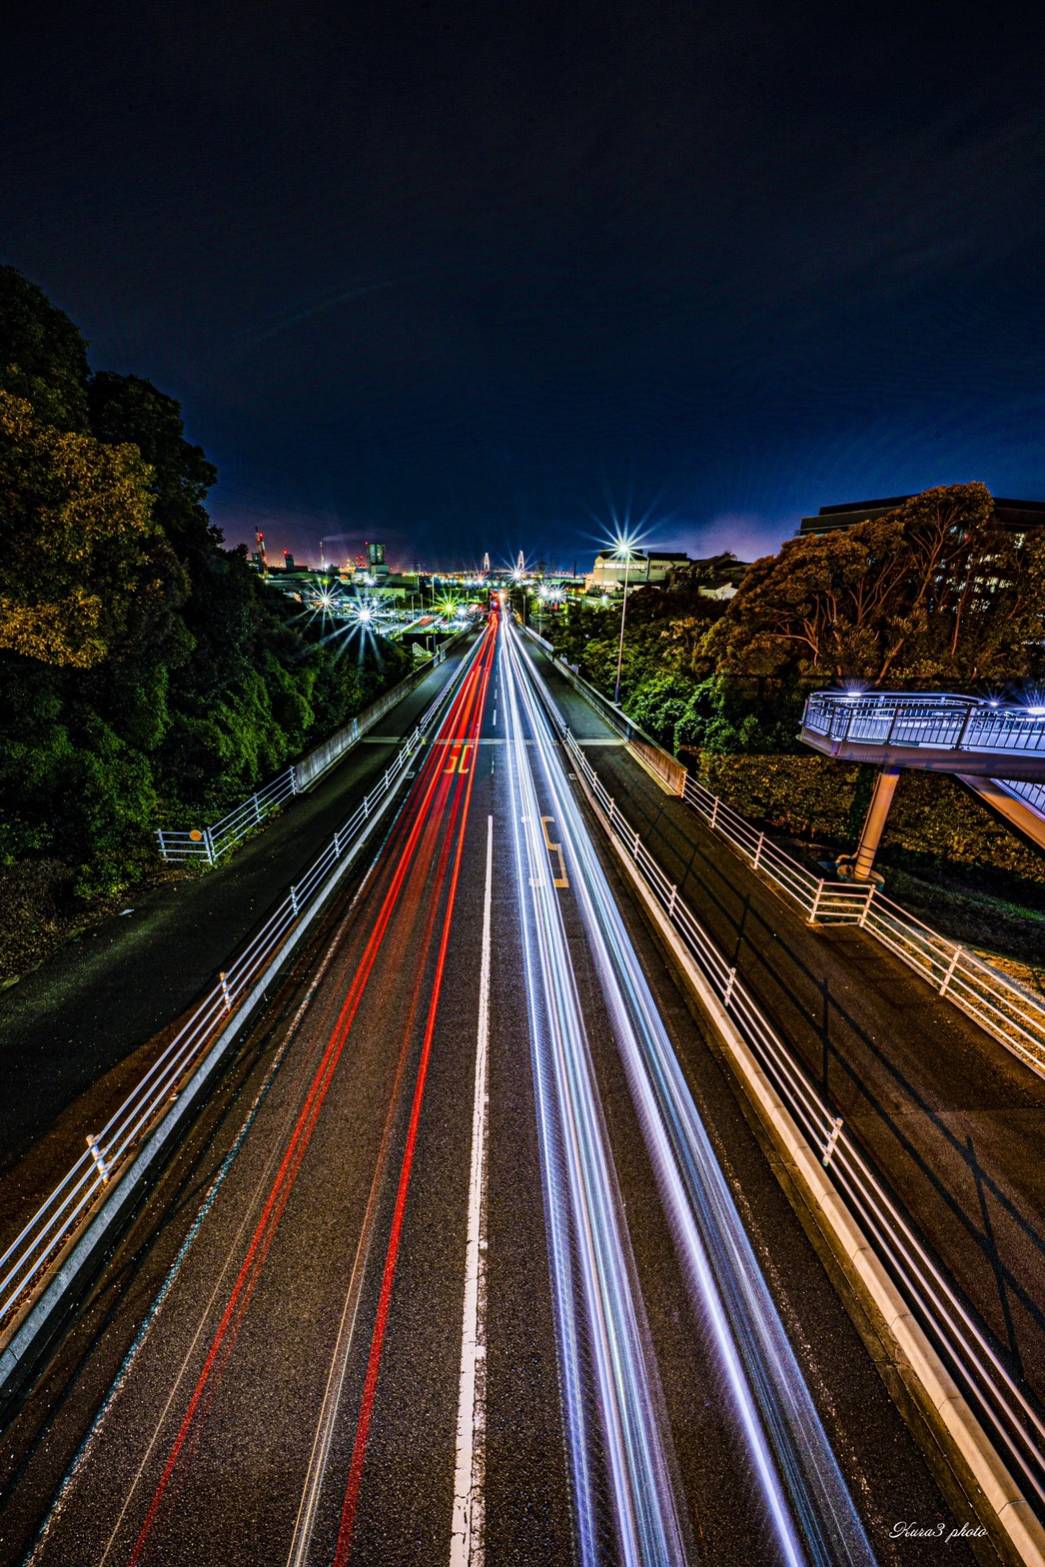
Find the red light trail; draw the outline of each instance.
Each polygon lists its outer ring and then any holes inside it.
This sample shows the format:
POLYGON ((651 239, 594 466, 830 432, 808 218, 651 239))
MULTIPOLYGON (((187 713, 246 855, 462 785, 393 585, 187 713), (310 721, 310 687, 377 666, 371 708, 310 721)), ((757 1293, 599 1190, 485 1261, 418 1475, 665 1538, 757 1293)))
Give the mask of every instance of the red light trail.
MULTIPOLYGON (((436 883, 444 879, 454 827, 463 812, 437 965, 436 985, 429 1011, 408 1142, 410 1162, 416 1130, 456 887, 473 774, 441 766, 448 744, 478 736, 497 634, 495 620, 488 628, 481 647, 447 713, 412 790, 387 859, 394 869, 365 949, 306 1096, 211 1343, 129 1559, 132 1567, 139 1562, 198 1416, 206 1412, 218 1380, 234 1350, 236 1338, 275 1237, 365 991, 408 875, 420 863, 427 872, 449 793, 453 792, 450 820, 436 883)), ((425 943, 425 952, 439 901, 435 899, 425 943)), ((393 1228, 397 1253, 400 1202, 393 1228)), ((418 898, 413 898, 407 910, 408 919, 415 915, 418 898)))

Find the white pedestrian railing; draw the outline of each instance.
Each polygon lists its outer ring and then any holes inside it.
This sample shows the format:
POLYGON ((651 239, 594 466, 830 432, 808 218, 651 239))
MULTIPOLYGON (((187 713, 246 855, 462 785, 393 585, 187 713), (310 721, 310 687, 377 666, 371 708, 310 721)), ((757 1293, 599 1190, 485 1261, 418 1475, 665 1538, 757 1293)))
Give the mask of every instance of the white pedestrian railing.
POLYGON ((212 866, 233 846, 259 827, 291 797, 307 789, 351 748, 383 716, 400 702, 434 668, 443 662, 451 650, 469 633, 465 631, 450 639, 426 662, 368 706, 347 724, 211 825, 187 830, 158 829, 156 834, 161 858, 172 863, 203 863, 212 866))
POLYGON ((807 697, 802 719, 802 727, 841 742, 979 752, 1041 753, 1045 759, 1045 707, 1020 707, 957 694, 939 693, 852 693, 823 690, 807 697))
POLYGON ((670 791, 677 794, 681 793, 686 773, 685 767, 650 736, 616 704, 611 701, 574 668, 556 653, 552 644, 529 627, 521 627, 531 639, 540 645, 559 674, 571 684, 627 741, 632 751, 660 777, 670 791))
POLYGON ((397 786, 456 682, 451 681, 434 699, 377 782, 239 954, 222 970, 202 1001, 97 1134, 88 1135, 84 1152, 0 1255, 0 1337, 57 1258, 85 1226, 105 1189, 126 1171, 147 1136, 162 1119, 237 1010, 253 1005, 251 998, 259 980, 314 902, 324 893, 360 843, 372 820, 397 786))
POLYGON ((809 919, 821 924, 859 922, 865 913, 872 887, 818 878, 796 859, 784 851, 768 836, 687 772, 681 797, 718 834, 724 838, 764 876, 797 902, 809 919))
MULTIPOLYGON (((939 934, 882 893, 874 884, 857 884, 819 877, 685 770, 680 795, 711 829, 726 840, 753 868, 795 902, 815 925, 854 924, 867 931, 923 978, 946 1000, 961 1009, 1039 1075, 1045 1076, 1045 1001, 949 938, 939 934)), ((552 653, 553 664, 583 693, 622 735, 629 735, 625 716, 552 653)), ((1008 782, 1004 785, 1045 810, 1045 786, 1008 782)), ((941 696, 928 699, 934 710, 946 711, 948 703, 959 703, 963 723, 970 699, 941 696)), ((647 748, 661 751, 661 775, 669 778, 669 765, 680 770, 681 764, 643 735, 647 748)), ((1045 734, 1045 719, 1035 720, 1045 734)), ((550 652, 550 645, 530 634, 550 652)))
POLYGON ((943 997, 966 1013, 1040 1075, 1045 1075, 1045 1001, 955 942, 937 932, 882 893, 875 885, 858 885, 818 878, 715 794, 687 774, 682 798, 758 871, 794 900, 815 924, 855 924, 872 935, 922 977, 943 997))
POLYGON ((1024 780, 997 779, 993 780, 1007 792, 1040 816, 1045 817, 1045 782, 1039 783, 1024 780))
POLYGON ((772 1027, 729 961, 722 955, 603 784, 581 746, 559 720, 563 740, 606 828, 639 870, 692 959, 776 1091, 808 1146, 815 1152, 845 1204, 861 1226, 880 1262, 898 1285, 922 1329, 943 1356, 962 1393, 990 1433, 1021 1488, 1038 1511, 1045 1505, 1045 1424, 1032 1396, 1018 1383, 977 1316, 908 1221, 846 1127, 787 1042, 772 1027))

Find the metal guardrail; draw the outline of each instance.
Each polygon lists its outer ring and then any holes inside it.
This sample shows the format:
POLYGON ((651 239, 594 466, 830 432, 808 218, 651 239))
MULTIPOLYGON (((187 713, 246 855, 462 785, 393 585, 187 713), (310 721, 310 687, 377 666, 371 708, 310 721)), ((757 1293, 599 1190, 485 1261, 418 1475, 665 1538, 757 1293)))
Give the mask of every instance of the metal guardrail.
POLYGON ((1031 1505, 1040 1512, 1045 1508, 1045 1422, 1029 1396, 1021 1388, 972 1311, 911 1226, 845 1126, 781 1036, 772 1027, 727 959, 722 955, 603 784, 581 746, 559 720, 561 735, 608 831, 632 859, 688 951, 789 1112, 802 1137, 826 1169, 841 1198, 868 1237, 880 1262, 903 1292, 917 1320, 944 1358, 954 1379, 1012 1468, 1031 1505))
POLYGON ((687 772, 681 797, 716 832, 723 837, 749 861, 752 866, 799 904, 809 919, 818 923, 859 923, 864 915, 874 887, 818 878, 796 859, 783 850, 768 836, 687 772))
POLYGON ((962 946, 932 929, 886 896, 876 886, 830 881, 816 876, 721 799, 687 774, 682 796, 711 829, 727 840, 747 861, 799 905, 812 923, 823 924, 856 924, 878 940, 930 984, 938 994, 966 1013, 1040 1075, 1045 1075, 1045 1002, 962 946))
POLYGON ((830 691, 813 693, 806 700, 801 726, 836 741, 975 752, 1045 752, 1045 709, 1022 708, 949 693, 852 693, 830 691))
POLYGON ((377 782, 240 953, 232 960, 175 1036, 97 1134, 86 1137, 86 1150, 0 1255, 0 1333, 17 1313, 48 1269, 84 1227, 100 1195, 126 1169, 148 1134, 161 1120, 214 1041, 242 1004, 306 910, 320 896, 390 793, 394 790, 451 690, 450 686, 439 692, 377 782))
POLYGON ((158 829, 156 833, 161 858, 172 863, 200 862, 212 866, 233 846, 259 827, 289 799, 308 788, 346 753, 376 722, 409 694, 430 671, 445 661, 448 654, 470 632, 466 630, 451 638, 426 662, 365 708, 346 725, 247 798, 210 826, 185 830, 158 829))
MULTIPOLYGON (((812 924, 856 924, 878 940, 932 986, 936 993, 958 1007, 1038 1074, 1045 1077, 1045 1002, 959 944, 938 933, 884 895, 876 886, 819 878, 684 769, 680 796, 713 830, 727 840, 753 868, 799 905, 812 924)), ((627 738, 630 720, 555 655, 548 644, 531 631, 529 635, 548 651, 556 668, 627 738)), ((1042 799, 1038 808, 1045 810, 1045 786, 1005 781, 1005 787, 1028 799, 1027 791, 1040 790, 1042 799)), ((942 695, 928 698, 934 708, 959 703, 963 722, 970 700, 942 695)), ((644 734, 647 747, 659 751, 664 762, 660 775, 669 778, 667 763, 682 767, 644 734)), ((1036 718, 1044 736, 1045 718, 1036 718)))
POLYGON ((555 668, 627 741, 634 752, 654 771, 658 774, 673 793, 681 793, 686 773, 684 766, 655 741, 616 704, 609 699, 555 652, 551 643, 527 626, 522 626, 528 636, 540 645, 555 668))
POLYGON ((1041 816, 1045 818, 1045 783, 1039 783, 1023 780, 997 779, 995 781, 1007 792, 1041 816))

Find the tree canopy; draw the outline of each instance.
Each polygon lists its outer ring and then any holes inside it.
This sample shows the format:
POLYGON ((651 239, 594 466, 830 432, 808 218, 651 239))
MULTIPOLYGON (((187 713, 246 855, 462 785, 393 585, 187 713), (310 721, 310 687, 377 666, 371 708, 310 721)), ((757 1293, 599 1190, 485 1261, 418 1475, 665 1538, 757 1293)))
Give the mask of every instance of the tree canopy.
POLYGON ((0 867, 46 861, 82 896, 117 890, 152 860, 155 826, 215 814, 346 720, 405 671, 408 656, 394 644, 372 644, 364 657, 338 656, 282 597, 258 582, 242 549, 227 551, 204 506, 216 474, 201 448, 186 439, 179 404, 140 377, 90 371, 85 344, 73 323, 13 268, 0 268, 0 688, 0 867))
POLYGON ((997 524, 990 494, 983 484, 972 483, 931 489, 910 499, 886 517, 820 536, 808 536, 786 541, 778 555, 756 560, 702 650, 706 670, 731 675, 805 677, 955 685, 971 689, 985 682, 1001 683, 1031 674, 1045 635, 1045 537, 1021 540, 997 524))
MULTIPOLYGON (((998 524, 990 492, 980 483, 933 488, 911 498, 885 517, 826 534, 798 537, 749 567, 728 602, 707 597, 709 561, 676 571, 663 587, 646 586, 629 593, 622 671, 624 710, 664 743, 717 752, 772 752, 794 750, 803 698, 812 686, 844 680, 966 690, 1000 690, 1045 677, 1045 529, 1021 539, 998 524)), ((585 599, 548 623, 556 649, 607 695, 615 686, 621 607, 620 600, 604 605, 585 599)))

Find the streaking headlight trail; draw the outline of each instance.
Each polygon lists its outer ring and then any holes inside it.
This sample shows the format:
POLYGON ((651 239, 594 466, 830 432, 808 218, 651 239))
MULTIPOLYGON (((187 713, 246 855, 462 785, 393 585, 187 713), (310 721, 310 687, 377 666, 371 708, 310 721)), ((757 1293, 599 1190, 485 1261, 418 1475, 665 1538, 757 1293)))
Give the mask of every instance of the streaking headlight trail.
MULTIPOLYGON (((554 901, 541 860, 531 756, 536 756, 548 810, 552 811, 658 1185, 697 1315, 706 1324, 781 1562, 826 1566, 873 1563, 873 1553, 668 1035, 565 774, 556 739, 538 695, 539 677, 506 617, 502 664, 521 814, 534 907, 554 901), (523 717, 534 744, 528 748, 523 741, 523 717)), ((565 942, 555 953, 554 993, 575 996, 565 942)), ((674 1558, 641 1553, 627 1560, 652 1562, 674 1558)), ((565 1038, 587 1053, 582 1030, 565 1038)))
POLYGON ((628 1567, 683 1567, 687 1559, 676 1511, 637 1290, 594 1081, 594 1074, 559 903, 548 870, 537 797, 519 713, 517 683, 507 678, 510 765, 513 777, 513 828, 551 1270, 579 1558, 584 1567, 606 1560, 600 1545, 596 1484, 608 1483, 620 1560, 628 1567), (594 1394, 606 1477, 593 1475, 589 1406, 594 1394))

